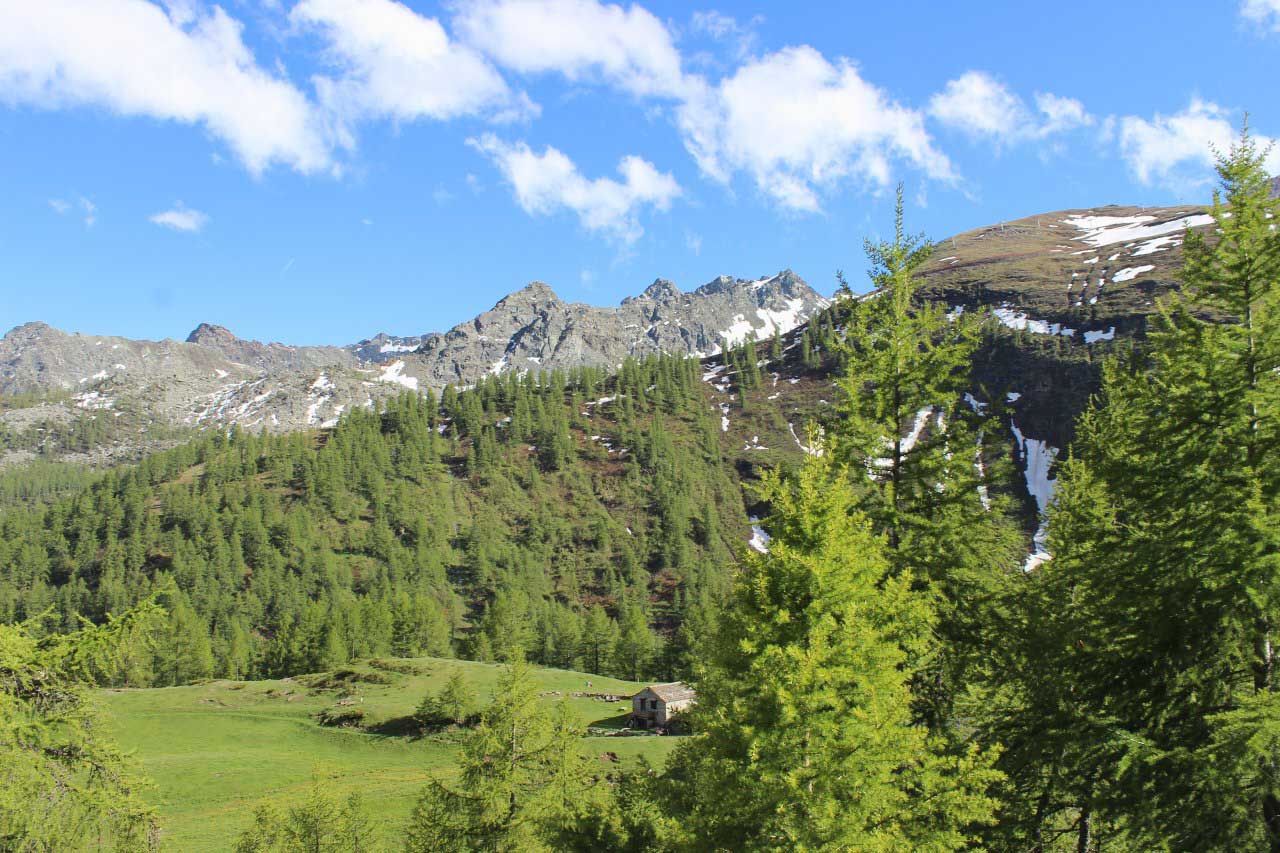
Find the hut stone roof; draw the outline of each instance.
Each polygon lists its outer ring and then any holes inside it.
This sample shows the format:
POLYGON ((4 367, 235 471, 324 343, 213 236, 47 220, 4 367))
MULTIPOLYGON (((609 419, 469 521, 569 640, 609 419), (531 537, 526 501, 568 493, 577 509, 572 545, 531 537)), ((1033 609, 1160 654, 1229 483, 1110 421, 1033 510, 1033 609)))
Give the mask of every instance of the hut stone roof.
POLYGON ((645 689, 651 692, 666 703, 696 699, 696 694, 693 688, 682 682, 667 683, 651 685, 645 689))

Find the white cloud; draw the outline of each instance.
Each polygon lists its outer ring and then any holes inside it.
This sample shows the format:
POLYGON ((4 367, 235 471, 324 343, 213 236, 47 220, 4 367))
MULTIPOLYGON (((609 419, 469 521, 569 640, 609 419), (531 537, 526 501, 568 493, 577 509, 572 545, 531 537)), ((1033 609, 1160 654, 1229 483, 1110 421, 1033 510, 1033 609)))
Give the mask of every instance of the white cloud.
POLYGON ((1271 28, 1274 32, 1280 32, 1280 0, 1243 0, 1240 9, 1241 15, 1246 19, 1271 28))
POLYGON ((525 96, 513 94, 499 73, 473 50, 451 39, 437 19, 424 17, 394 0, 303 0, 290 11, 290 20, 298 26, 317 30, 327 43, 328 57, 341 73, 335 77, 320 75, 313 78, 319 98, 331 115, 338 142, 347 148, 354 145, 353 124, 360 119, 386 117, 399 120, 440 119, 479 115, 502 119, 534 115, 538 109, 525 96))
POLYGON ((206 13, 190 2, 172 3, 170 14, 146 0, 44 0, 0 5, 0 104, 29 104, 45 110, 94 105, 125 116, 143 116, 200 125, 225 142, 255 174, 278 162, 307 173, 331 167, 330 156, 311 103, 292 83, 261 68, 241 38, 241 24, 216 7, 206 13))
MULTIPOLYGON (((1150 120, 1135 116, 1126 116, 1119 120, 1118 136, 1121 155, 1137 180, 1144 184, 1158 183, 1180 191, 1191 191, 1212 182, 1215 152, 1226 153, 1238 138, 1239 129, 1230 119, 1230 111, 1214 103, 1194 98, 1185 110, 1168 116, 1157 114, 1150 120)), ((1272 147, 1265 164, 1272 174, 1280 173, 1280 148, 1272 147)), ((1255 133, 1254 138, 1261 150, 1273 141, 1255 133)))
POLYGON ((49 199, 48 204, 58 215, 65 215, 70 209, 72 204, 62 199, 55 198, 53 199, 49 199))
POLYGON ((530 215, 547 215, 562 210, 573 211, 587 230, 603 233, 626 243, 634 242, 644 233, 637 220, 637 212, 645 206, 665 211, 682 191, 670 173, 659 172, 649 161, 633 156, 623 157, 618 166, 622 181, 606 178, 587 179, 565 154, 553 147, 548 147, 539 154, 523 142, 512 144, 501 141, 491 133, 467 142, 492 160, 512 187, 519 205, 530 215))
POLYGON ((502 66, 525 74, 558 73, 571 81, 606 82, 634 95, 679 97, 686 87, 679 53, 667 28, 656 16, 636 4, 625 8, 592 0, 479 0, 462 8, 453 23, 461 38, 478 48, 502 66))
POLYGON ((83 221, 86 227, 92 227, 96 222, 96 215, 97 207, 95 203, 82 195, 78 200, 80 208, 84 214, 83 221))
POLYGON ((207 215, 199 211, 187 208, 180 202, 177 202, 173 208, 153 215, 148 220, 154 224, 173 230, 190 233, 199 233, 210 219, 207 215))
POLYGON ((1001 83, 984 72, 968 71, 959 78, 948 82, 942 92, 934 95, 930 102, 930 114, 941 123, 961 130, 973 136, 1009 136, 1021 133, 1031 120, 1024 103, 1001 83))
POLYGON ((687 248, 696 256, 700 256, 703 242, 701 235, 686 229, 685 236, 685 243, 687 248))
POLYGON ((950 181, 956 177, 948 157, 936 149, 924 126, 922 114, 891 101, 885 92, 864 80, 854 65, 844 59, 833 65, 811 46, 791 47, 749 62, 714 86, 698 81, 679 110, 678 120, 686 146, 706 174, 726 183, 736 170, 749 173, 761 191, 787 209, 812 212, 820 209, 818 190, 852 178, 883 188, 893 180, 893 160, 905 161, 935 179, 950 181))
POLYGON ((1000 145, 1042 139, 1057 133, 1094 124, 1095 120, 1078 100, 1047 93, 1036 93, 1035 98, 1037 116, 1024 101, 1000 81, 983 71, 969 71, 947 83, 942 92, 935 94, 930 101, 929 111, 931 116, 942 124, 959 130, 974 138, 991 138, 1000 145))

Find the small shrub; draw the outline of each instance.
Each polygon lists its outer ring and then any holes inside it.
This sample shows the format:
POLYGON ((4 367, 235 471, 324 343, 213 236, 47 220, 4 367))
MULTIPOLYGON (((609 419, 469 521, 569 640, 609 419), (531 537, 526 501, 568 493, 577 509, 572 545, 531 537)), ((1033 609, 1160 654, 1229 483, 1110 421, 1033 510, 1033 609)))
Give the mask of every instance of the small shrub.
POLYGON ((422 674, 427 671, 421 666, 408 661, 397 660, 373 659, 368 661, 368 665, 372 668, 389 672, 405 675, 417 675, 422 674))
POLYGON ((354 728, 362 726, 366 715, 362 708, 338 705, 321 711, 316 715, 320 725, 328 727, 354 728))

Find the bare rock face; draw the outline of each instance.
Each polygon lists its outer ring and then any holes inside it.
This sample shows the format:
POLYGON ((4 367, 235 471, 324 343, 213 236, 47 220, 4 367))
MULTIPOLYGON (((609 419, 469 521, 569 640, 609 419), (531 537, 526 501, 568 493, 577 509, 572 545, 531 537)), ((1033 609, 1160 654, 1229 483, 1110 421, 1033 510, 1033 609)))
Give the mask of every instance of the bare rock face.
POLYGON ((1280 198, 1280 176, 1276 176, 1272 180, 1270 193, 1270 197, 1275 198, 1280 198))
POLYGON ((830 304, 792 272, 788 270, 755 281, 721 277, 687 294, 670 281, 658 279, 639 296, 627 298, 615 309, 563 302, 545 283, 535 282, 501 300, 492 309, 438 337, 426 341, 417 352, 405 357, 407 367, 427 385, 471 382, 488 372, 565 368, 587 365, 617 366, 628 356, 640 357, 661 352, 701 356, 714 354, 753 335, 759 340, 790 331, 830 304))
POLYGON ((187 336, 186 343, 192 344, 219 352, 229 360, 270 372, 306 369, 327 366, 353 366, 358 363, 357 357, 346 349, 328 346, 309 346, 297 347, 276 343, 263 343, 240 339, 225 327, 202 323, 187 336))
MULTIPOLYGON (((381 334, 349 346, 295 346, 242 340, 225 327, 202 323, 183 341, 138 341, 116 337, 69 334, 37 322, 17 327, 0 340, 0 394, 28 393, 44 397, 32 406, 44 421, 76 417, 111 418, 115 425, 136 424, 139 449, 151 424, 194 429, 239 427, 280 431, 330 426, 344 412, 400 393, 474 382, 490 373, 547 370, 585 365, 617 366, 625 357, 661 352, 697 355, 714 353, 753 334, 762 339, 797 327, 828 303, 789 270, 774 276, 752 281, 720 278, 687 295, 669 281, 658 280, 641 294, 613 308, 562 302, 546 283, 535 282, 507 296, 493 308, 443 334, 400 337, 381 334)), ((11 412, 15 426, 31 420, 11 412)))

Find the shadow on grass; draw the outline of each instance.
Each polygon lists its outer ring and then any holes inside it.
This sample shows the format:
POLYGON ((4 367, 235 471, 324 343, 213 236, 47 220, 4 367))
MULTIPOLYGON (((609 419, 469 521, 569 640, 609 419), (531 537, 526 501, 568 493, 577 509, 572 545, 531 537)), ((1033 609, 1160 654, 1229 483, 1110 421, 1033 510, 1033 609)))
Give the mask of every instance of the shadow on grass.
POLYGON ((595 720, 587 724, 587 728, 620 729, 628 727, 631 716, 630 713, 625 712, 616 715, 595 720))
POLYGON ((420 737, 423 733, 421 724, 410 715, 395 717, 363 728, 366 733, 387 737, 420 737))

